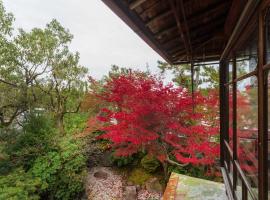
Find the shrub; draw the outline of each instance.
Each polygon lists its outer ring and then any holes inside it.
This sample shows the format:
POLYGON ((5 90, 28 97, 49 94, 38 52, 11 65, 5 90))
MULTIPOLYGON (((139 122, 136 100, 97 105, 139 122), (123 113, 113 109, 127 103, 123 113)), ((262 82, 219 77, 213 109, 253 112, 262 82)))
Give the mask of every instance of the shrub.
POLYGON ((156 170, 160 165, 159 161, 155 158, 152 156, 148 154, 146 156, 145 155, 141 161, 141 164, 144 169, 148 172, 155 172, 156 170))
POLYGON ((39 178, 34 178, 30 173, 26 173, 22 168, 19 168, 5 176, 0 176, 0 186, 1 184, 0 191, 0 199, 2 200, 6 200, 10 199, 15 200, 34 200, 39 199, 39 192, 41 184, 41 182, 39 178))
POLYGON ((86 125, 86 122, 89 114, 87 113, 74 113, 70 114, 66 114, 64 118, 65 132, 68 134, 72 134, 79 133, 83 131, 86 125))
POLYGON ((17 133, 15 135, 7 134, 5 139, 6 143, 5 147, 2 151, 7 154, 7 159, 10 159, 2 162, 0 164, 9 165, 12 167, 23 166, 24 169, 27 170, 31 168, 36 158, 42 155, 44 155, 49 151, 55 148, 56 136, 56 131, 53 127, 53 123, 49 116, 44 115, 40 115, 30 114, 24 122, 22 126, 24 127, 21 130, 15 131, 17 133))
POLYGON ((86 171, 86 160, 84 155, 82 154, 79 143, 69 138, 67 138, 60 143, 60 147, 58 151, 51 151, 46 155, 41 157, 36 160, 32 169, 31 170, 35 177, 40 177, 42 184, 42 193, 50 199, 59 199, 63 200, 74 199, 78 196, 79 193, 83 191, 83 187, 84 179, 86 171))
POLYGON ((120 156, 120 157, 112 155, 111 157, 111 161, 119 167, 121 167, 131 164, 133 161, 134 160, 132 156, 124 157, 120 156))
POLYGON ((128 178, 128 180, 132 182, 133 184, 138 185, 143 185, 148 179, 152 178, 152 175, 147 172, 142 168, 134 168, 131 172, 128 178))

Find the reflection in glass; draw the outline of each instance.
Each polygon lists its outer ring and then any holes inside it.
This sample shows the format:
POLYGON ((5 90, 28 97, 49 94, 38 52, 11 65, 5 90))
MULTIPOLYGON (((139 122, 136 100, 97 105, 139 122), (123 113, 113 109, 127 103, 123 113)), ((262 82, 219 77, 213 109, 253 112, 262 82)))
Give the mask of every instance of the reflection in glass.
POLYGON ((269 192, 268 199, 270 199, 270 75, 268 72, 268 190, 269 192))
POLYGON ((237 150, 239 163, 241 168, 245 174, 250 184, 250 185, 257 196, 258 180, 258 151, 257 147, 258 141, 258 103, 257 84, 257 80, 255 76, 253 76, 238 82, 237 85, 237 150))
POLYGON ((265 33, 266 37, 266 60, 268 64, 270 61, 270 11, 269 9, 267 14, 266 21, 266 35, 265 33))
POLYGON ((236 188, 235 192, 237 197, 237 199, 241 200, 242 198, 242 181, 239 174, 237 172, 237 177, 236 188))
POLYGON ((257 27, 251 36, 246 40, 241 49, 237 50, 236 57, 236 65, 237 77, 240 77, 246 74, 255 70, 257 66, 258 60, 257 46, 258 40, 258 36, 257 27))
POLYGON ((232 150, 233 150, 233 89, 232 85, 229 85, 229 144, 232 150))
POLYGON ((233 81, 232 80, 233 72, 233 63, 230 59, 229 66, 229 82, 233 81))

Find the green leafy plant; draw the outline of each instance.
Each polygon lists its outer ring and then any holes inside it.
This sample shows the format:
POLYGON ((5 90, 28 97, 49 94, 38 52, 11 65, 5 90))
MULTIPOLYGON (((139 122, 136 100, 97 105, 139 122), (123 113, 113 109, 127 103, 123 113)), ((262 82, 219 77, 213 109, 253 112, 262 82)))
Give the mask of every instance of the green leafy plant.
POLYGON ((155 172, 160 165, 159 161, 154 157, 148 154, 142 158, 141 163, 142 167, 148 172, 155 172))
POLYGON ((83 184, 86 171, 86 167, 85 165, 86 161, 85 157, 82 153, 78 143, 69 138, 64 140, 60 143, 60 147, 59 151, 54 151, 50 152, 46 155, 41 157, 36 160, 33 167, 31 171, 35 177, 39 177, 41 179, 43 196, 44 194, 49 198, 66 200, 71 199, 75 199, 78 195, 84 189, 83 184))
POLYGON ((132 182, 133 184, 138 185, 142 185, 149 179, 153 177, 153 176, 142 168, 134 168, 131 172, 128 178, 128 180, 132 182))
POLYGON ((126 157, 120 156, 121 157, 115 156, 112 154, 111 159, 111 161, 119 167, 121 167, 131 164, 134 160, 135 159, 131 156, 126 157))
POLYGON ((18 168, 12 172, 7 175, 3 176, 0 176, 0 186, 1 184, 0 191, 0 199, 3 200, 34 200, 39 199, 39 195, 41 184, 41 182, 40 178, 34 178, 30 173, 26 173, 22 168, 18 168))
POLYGON ((53 128, 53 122, 48 115, 37 115, 34 113, 30 113, 27 118, 22 124, 23 128, 20 130, 14 131, 10 131, 13 133, 17 133, 15 135, 7 134, 4 140, 6 144, 2 150, 7 154, 6 158, 0 162, 0 169, 2 164, 6 163, 5 165, 9 164, 12 167, 22 166, 26 170, 31 168, 35 159, 42 155, 44 155, 49 151, 56 148, 55 142, 57 141, 56 129, 53 128))

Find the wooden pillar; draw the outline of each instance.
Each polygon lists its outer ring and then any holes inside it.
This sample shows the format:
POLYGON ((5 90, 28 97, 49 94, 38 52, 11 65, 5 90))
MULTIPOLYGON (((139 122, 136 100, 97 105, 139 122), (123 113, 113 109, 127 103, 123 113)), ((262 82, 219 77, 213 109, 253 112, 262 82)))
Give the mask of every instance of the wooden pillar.
POLYGON ((219 73, 220 83, 219 87, 220 107, 220 163, 221 167, 224 167, 225 155, 225 145, 224 141, 227 140, 228 140, 228 90, 225 84, 227 82, 228 78, 228 62, 224 60, 222 60, 221 62, 220 60, 219 73))
POLYGON ((259 200, 263 200, 267 199, 268 191, 267 183, 268 175, 267 163, 268 159, 267 155, 268 155, 267 149, 268 129, 267 115, 268 115, 267 105, 268 101, 267 102, 268 97, 267 88, 267 75, 266 70, 264 73, 263 67, 266 63, 265 62, 265 42, 266 44, 265 37, 264 16, 264 12, 261 11, 259 15, 259 27, 258 50, 258 139, 259 161, 259 170, 258 168, 259 174, 259 200))

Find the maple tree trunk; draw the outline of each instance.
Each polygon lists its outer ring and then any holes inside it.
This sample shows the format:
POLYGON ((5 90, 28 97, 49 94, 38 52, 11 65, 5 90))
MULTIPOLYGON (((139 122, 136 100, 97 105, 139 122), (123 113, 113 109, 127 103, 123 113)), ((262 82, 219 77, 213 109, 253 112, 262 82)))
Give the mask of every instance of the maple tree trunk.
POLYGON ((168 168, 168 164, 165 162, 163 162, 162 165, 164 173, 164 178, 166 182, 169 180, 168 168))

